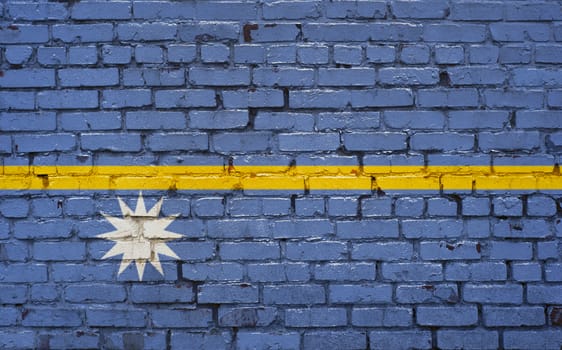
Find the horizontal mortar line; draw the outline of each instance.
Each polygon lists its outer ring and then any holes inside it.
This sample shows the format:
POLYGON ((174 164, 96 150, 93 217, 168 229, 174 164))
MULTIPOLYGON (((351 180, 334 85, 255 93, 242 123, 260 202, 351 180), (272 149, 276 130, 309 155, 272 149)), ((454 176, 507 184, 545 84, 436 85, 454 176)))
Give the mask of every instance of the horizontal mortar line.
POLYGON ((390 166, 341 166, 333 165, 301 166, 150 166, 4 166, 0 175, 0 190, 132 190, 136 189, 159 190, 373 190, 558 190, 562 189, 562 179, 557 167, 551 166, 390 166))

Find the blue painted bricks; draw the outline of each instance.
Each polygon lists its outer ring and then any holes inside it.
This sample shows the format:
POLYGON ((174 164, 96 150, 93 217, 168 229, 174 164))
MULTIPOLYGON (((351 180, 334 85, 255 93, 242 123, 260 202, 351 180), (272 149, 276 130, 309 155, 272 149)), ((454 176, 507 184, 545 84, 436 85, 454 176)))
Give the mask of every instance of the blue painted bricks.
POLYGON ((561 1, 361 0, 287 0, 101 1, 35 2, 17 0, 0 3, 0 176, 40 187, 35 191, 3 189, 0 193, 0 349, 412 349, 559 349, 562 345, 562 196, 560 191, 543 190, 546 175, 559 175, 562 147, 562 5, 561 1), (132 215, 137 223, 149 217, 149 232, 168 216, 166 230, 180 236, 159 247, 140 281, 135 261, 122 252, 106 256, 119 245, 102 237, 132 215), (449 175, 470 184, 474 180, 468 169, 478 168, 492 178, 507 168, 507 175, 532 166, 534 171, 522 179, 528 189, 486 188, 387 191, 378 176, 362 176, 369 167, 381 167, 387 176, 398 176, 401 183, 410 184, 412 173, 438 183, 449 175), (248 175, 250 183, 291 173, 301 187, 270 190, 233 185, 228 191, 219 185, 238 177, 243 166, 271 166, 271 173, 248 175), (161 175, 155 166, 164 166, 173 174, 161 177, 162 183, 189 170, 195 182, 212 166, 221 170, 203 188, 152 190, 148 179, 161 175), (97 190, 50 190, 63 166, 69 178, 94 176, 103 165, 110 169, 102 178, 106 186, 97 190), (368 184, 362 191, 334 188, 321 192, 297 172, 305 168, 324 179, 362 179, 368 184), (110 170, 125 165, 129 167, 125 184, 110 170), (431 173, 432 167, 451 167, 451 174, 431 173), (142 214, 138 190, 142 190, 147 212, 142 214), (335 173, 326 174, 322 166, 337 166, 335 173))

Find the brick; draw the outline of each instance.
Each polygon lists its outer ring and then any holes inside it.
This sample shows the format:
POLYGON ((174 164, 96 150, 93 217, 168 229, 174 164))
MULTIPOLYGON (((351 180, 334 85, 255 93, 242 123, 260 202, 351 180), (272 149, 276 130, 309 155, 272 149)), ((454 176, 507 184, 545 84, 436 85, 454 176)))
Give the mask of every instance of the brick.
POLYGON ((81 135, 81 148, 84 150, 91 150, 95 151, 104 150, 108 150, 116 152, 131 152, 138 151, 142 148, 141 142, 141 138, 139 134, 135 134, 115 133, 111 134, 105 133, 89 133, 81 135))
POLYGON ((17 3, 11 3, 6 5, 6 10, 10 18, 29 21, 48 20, 65 20, 68 16, 68 10, 64 3, 37 3, 33 4, 17 3))
POLYGON ((478 321, 478 311, 476 306, 455 306, 451 307, 439 306, 420 306, 416 308, 416 320, 419 325, 428 326, 450 326, 454 327, 475 325, 478 321))
POLYGON ((207 224, 209 237, 216 238, 249 238, 268 237, 271 235, 270 230, 271 230, 269 220, 259 219, 250 220, 252 219, 243 220, 239 218, 234 220, 222 220, 208 221, 207 224))
POLYGON ((212 143, 215 151, 219 153, 242 152, 250 152, 265 151, 270 148, 271 134, 263 132, 254 132, 252 133, 222 133, 213 135, 212 139, 212 143))
POLYGON ((293 19, 316 18, 320 17, 320 5, 313 1, 297 1, 293 2, 287 1, 277 1, 264 4, 263 9, 263 18, 268 20, 275 19, 293 19))
POLYGON ((495 150, 531 150, 539 148, 541 143, 540 133, 536 131, 528 131, 524 132, 520 131, 514 131, 512 132, 499 132, 495 133, 487 132, 483 132, 479 133, 478 143, 481 150, 487 152, 495 150))
POLYGON ((277 309, 270 307, 221 307, 220 306, 218 316, 220 326, 239 327, 244 327, 267 326, 273 323, 277 316, 277 309))
POLYGON ((333 133, 303 133, 297 134, 292 133, 292 134, 278 134, 279 146, 280 151, 308 151, 331 150, 337 150, 340 146, 340 139, 339 134, 333 133))
POLYGON ((315 216, 324 215, 324 210, 325 204, 323 198, 299 198, 295 200, 295 211, 296 215, 301 216, 315 216))
POLYGON ((366 61, 373 63, 389 63, 394 61, 396 56, 396 48, 393 46, 387 46, 379 45, 375 46, 371 45, 366 47, 366 61))
POLYGON ((124 287, 119 285, 89 284, 81 284, 79 285, 71 285, 66 287, 64 291, 66 301, 73 303, 108 303, 123 302, 126 298, 126 293, 124 287))
POLYGON ((178 35, 181 41, 192 43, 193 42, 200 42, 224 40, 234 40, 238 39, 240 31, 240 27, 238 23, 228 22, 209 22, 203 21, 196 24, 180 24, 178 30, 178 35))
POLYGON ((95 348, 99 342, 99 333, 90 331, 89 332, 73 331, 75 332, 58 332, 54 333, 50 331, 48 335, 39 335, 40 339, 43 339, 43 337, 48 337, 49 345, 50 346, 55 349, 68 348, 80 349, 95 348))
POLYGON ((48 26, 35 24, 31 25, 23 24, 16 24, 18 25, 9 26, 6 31, 4 29, 0 31, 0 44, 12 44, 35 43, 45 43, 49 41, 49 37, 48 26))
POLYGON ((387 243, 362 243, 354 244, 351 252, 353 260, 370 260, 393 261, 406 260, 411 259, 413 252, 413 247, 411 243, 401 242, 389 242, 387 243))
POLYGON ((375 79, 375 73, 374 69, 362 68, 340 69, 336 68, 320 68, 318 73, 319 75, 318 82, 319 86, 370 86, 374 85, 375 79))
POLYGON ((230 285, 208 284, 198 286, 198 303, 202 304, 206 304, 210 303, 215 304, 221 303, 222 304, 251 303, 258 303, 258 291, 257 287, 245 284, 239 285, 230 285))
POLYGON ((71 43, 77 41, 84 43, 105 42, 109 42, 113 40, 113 25, 109 23, 100 23, 98 24, 57 24, 52 26, 52 33, 53 39, 58 39, 66 43, 71 43))
POLYGON ((478 93, 475 89, 465 88, 458 88, 456 89, 442 89, 428 90, 426 89, 418 90, 418 97, 417 104, 421 107, 435 107, 439 108, 448 107, 476 107, 479 105, 478 98, 478 93))
POLYGON ((562 281, 562 273, 559 271, 562 266, 561 264, 551 263, 550 263, 545 266, 545 280, 548 281, 558 282, 562 281))
POLYGON ((309 23, 302 25, 303 39, 310 41, 345 42, 355 42, 371 40, 374 41, 419 41, 422 34, 422 29, 420 25, 392 22, 388 23, 374 23, 370 24, 356 23, 335 23, 331 24, 309 23))
POLYGON ((28 287, 24 285, 17 285, 3 284, 0 288, 2 292, 0 296, 0 303, 5 304, 21 304, 25 303, 28 299, 28 287))
MULTIPOLYGON (((306 131, 312 131, 314 127, 314 117, 312 114, 298 113, 274 112, 261 112, 260 110, 254 120, 254 128, 257 130, 283 130, 306 131)), ((260 100, 266 104, 268 99, 267 95, 261 98, 257 95, 256 100, 260 100)))
POLYGON ((86 253, 85 244, 81 242, 35 242, 33 248, 35 261, 56 261, 79 260, 85 259, 86 253))
POLYGON ((117 68, 102 68, 98 69, 94 68, 68 68, 58 70, 58 76, 61 86, 66 87, 82 87, 105 86, 110 86, 117 85, 119 81, 119 76, 117 68))
POLYGON ((442 266, 440 264, 430 263, 382 263, 382 275, 384 279, 395 281, 439 281, 443 280, 442 266))
POLYGON ((79 3, 72 6, 71 11, 71 18, 81 20, 104 19, 127 19, 131 17, 132 7, 128 2, 116 2, 118 1, 109 4, 105 4, 92 2, 79 3))
POLYGON ((293 45, 272 45, 267 48, 266 59, 267 63, 275 65, 277 64, 281 64, 296 63, 296 47, 293 45))
POLYGON ((473 135, 457 133, 439 133, 436 132, 432 133, 418 133, 413 135, 410 139, 410 144, 413 150, 443 151, 463 151, 472 150, 474 146, 474 137, 473 135))
POLYGON ((443 129, 445 125, 445 117, 442 112, 432 111, 386 111, 384 114, 384 120, 386 125, 391 128, 398 129, 443 129))
POLYGON ((341 260, 345 258, 347 254, 347 248, 344 243, 338 242, 323 241, 314 243, 310 242, 293 243, 291 242, 287 243, 286 254, 287 259, 297 261, 318 261, 341 260))
POLYGON ((427 201, 427 211, 428 215, 433 216, 457 216, 457 209, 458 205, 455 201, 449 200, 445 198, 432 198, 427 201))
POLYGON ((523 242, 512 242, 494 241, 490 243, 490 259, 520 260, 530 260, 533 254, 532 249, 532 244, 523 242))
POLYGON ((193 301, 193 294, 191 285, 187 284, 176 284, 174 285, 132 285, 130 293, 130 298, 133 303, 185 303, 193 301))
POLYGON ((242 331, 238 333, 237 344, 238 349, 243 350, 247 350, 261 348, 297 349, 300 348, 301 341, 300 340, 300 334, 296 332, 268 333, 262 333, 246 331, 242 331))
POLYGON ((507 269, 505 263, 493 262, 483 262, 479 263, 472 263, 468 264, 462 263, 457 263, 447 264, 445 271, 445 279, 453 281, 505 281, 507 278, 507 269))
POLYGON ((463 241, 465 242, 449 243, 441 241, 442 242, 420 242, 420 255, 423 260, 469 260, 480 259, 480 255, 478 243, 463 241))
MULTIPOLYGON (((311 86, 313 83, 314 69, 282 68, 273 69, 269 68, 257 68, 253 70, 252 82, 258 86, 311 86)), ((289 92, 293 94, 293 91, 289 92)))
POLYGON ((103 309, 94 308, 86 310, 86 322, 89 326, 100 327, 144 327, 146 324, 146 312, 142 310, 130 308, 121 310, 117 309, 103 309))
POLYGON ((350 349, 366 349, 367 338, 365 333, 361 332, 348 331, 342 332, 333 332, 323 331, 321 332, 306 332, 303 339, 303 343, 304 347, 309 349, 316 348, 316 349, 332 347, 350 349))
POLYGON ((326 302, 326 297, 324 287, 317 285, 282 285, 278 286, 264 286, 263 295, 264 304, 281 305, 294 305, 301 304, 305 305, 318 304, 322 304, 326 302))
POLYGON ((509 122, 509 113, 506 111, 450 111, 448 120, 450 129, 503 129, 509 122))
POLYGON ((268 282, 302 281, 308 281, 310 278, 310 272, 307 264, 295 263, 267 263, 263 264, 248 264, 248 275, 251 281, 268 282))
POLYGON ((434 19, 445 18, 448 14, 449 10, 447 2, 442 0, 431 0, 428 4, 421 1, 392 1, 391 8, 393 13, 396 18, 423 19, 434 19))
POLYGON ((50 69, 21 69, 15 70, 5 70, 0 78, 0 87, 5 88, 13 88, 36 87, 55 87, 55 77, 54 70, 50 69))
POLYGON ((142 107, 151 105, 152 103, 150 90, 144 89, 129 89, 127 90, 121 89, 117 90, 103 90, 103 96, 101 102, 103 108, 110 109, 114 109, 130 107, 142 107))
POLYGON ((396 88, 394 89, 384 89, 362 90, 355 90, 351 92, 351 103, 353 107, 394 107, 409 106, 413 105, 413 95, 411 90, 407 89, 396 88))
MULTIPOLYGON (((398 238, 399 233, 398 220, 363 220, 361 221, 341 221, 337 223, 337 236, 345 239, 384 238, 398 238), (373 225, 377 226, 377 230, 373 230, 373 225)), ((374 215, 377 208, 373 206, 363 205, 361 211, 367 214, 364 216, 379 216, 378 212, 374 215)), ((363 202, 371 204, 376 203, 376 199, 375 201, 363 202)))
POLYGON ((494 23, 489 26, 491 35, 493 40, 503 42, 522 42, 528 40, 541 42, 544 41, 548 41, 550 34, 548 24, 538 23, 494 23))
POLYGON ((562 303, 562 287, 558 285, 533 285, 529 284, 527 287, 527 299, 528 303, 533 304, 558 304, 562 303))
POLYGON ((13 91, 0 91, 0 109, 5 110, 17 109, 22 110, 33 110, 35 107, 35 92, 13 91))
POLYGON ((497 63, 499 58, 499 49, 497 46, 487 45, 474 45, 469 47, 469 62, 475 64, 490 64, 497 63))
POLYGON ((314 269, 314 275, 317 280, 340 281, 351 281, 374 280, 376 276, 376 267, 374 264, 364 263, 329 263, 321 265, 316 265, 314 269))
POLYGON ((388 303, 392 302, 392 286, 385 284, 363 284, 359 285, 330 285, 329 290, 329 299, 332 304, 365 304, 388 303))
POLYGON ((135 47, 135 61, 138 63, 162 63, 164 59, 163 54, 163 49, 157 46, 140 45, 135 47))
MULTIPOLYGON (((125 86, 181 86, 185 84, 185 71, 182 69, 166 69, 166 70, 147 68, 142 69, 132 68, 123 70, 123 82, 125 86)), ((196 96, 202 92, 201 90, 189 89, 187 96, 196 96)), ((202 106, 208 106, 207 104, 202 106)))
POLYGON ((228 46, 220 44, 210 44, 201 46, 201 58, 203 62, 208 63, 219 63, 228 62, 230 54, 230 49, 228 46))
POLYGON ((47 282, 47 272, 46 265, 40 264, 11 264, 9 265, 0 267, 0 272, 3 272, 0 276, 0 280, 4 283, 20 283, 43 282, 47 282))
POLYGON ((6 60, 11 64, 20 65, 26 63, 30 58, 33 52, 33 48, 29 46, 24 45, 20 46, 9 46, 6 48, 5 55, 6 60))
POLYGON ((176 63, 188 63, 194 61, 196 57, 196 45, 169 45, 167 48, 167 53, 168 53, 167 57, 169 62, 176 63))
POLYGON ((191 89, 187 91, 181 90, 162 90, 156 91, 154 96, 155 100, 155 106, 158 108, 178 108, 201 107, 216 107, 216 102, 214 90, 198 89, 191 89))
POLYGON ((545 313, 543 307, 526 306, 518 307, 507 307, 485 306, 483 308, 483 314, 484 324, 488 327, 503 327, 541 326, 545 324, 545 313))
POLYGON ((468 67, 450 68, 448 72, 450 80, 453 85, 502 85, 507 76, 506 71, 502 69, 490 67, 491 68, 479 66, 480 67, 468 67))
POLYGON ((157 111, 138 111, 134 112, 126 112, 125 124, 126 128, 130 130, 171 129, 182 130, 186 128, 187 124, 186 117, 183 112, 157 111))
POLYGON ((0 113, 0 130, 7 131, 53 131, 56 127, 56 115, 51 112, 40 112, 36 113, 0 113))
POLYGON ((478 329, 473 330, 441 330, 437 331, 437 343, 440 349, 456 349, 460 348, 465 349, 496 349, 499 345, 499 337, 498 332, 478 329))
POLYGON ((507 349, 532 349, 530 348, 539 349, 554 349, 559 348, 562 343, 562 338, 558 330, 538 330, 540 331, 530 330, 526 331, 520 330, 512 330, 504 332, 504 347, 507 349))
POLYGON ((407 285, 399 285, 396 289, 396 300, 398 303, 411 304, 427 303, 436 304, 449 303, 447 304, 456 303, 459 301, 459 295, 457 287, 455 284, 409 284, 407 285))
POLYGON ((308 328, 311 327, 332 327, 345 326, 347 323, 347 319, 346 310, 343 308, 323 308, 315 307, 317 308, 297 309, 287 309, 285 312, 285 326, 290 327, 308 328))
POLYGON ((222 263, 218 264, 208 263, 203 264, 186 264, 182 270, 183 277, 191 281, 238 281, 242 280, 243 270, 241 265, 232 263, 222 263))
POLYGON ((394 85, 435 85, 439 80, 439 73, 437 69, 433 68, 381 68, 379 71, 379 80, 381 84, 394 85))
POLYGON ((338 45, 334 45, 333 59, 336 64, 355 65, 360 65, 363 60, 362 46, 338 45))
POLYGON ((14 146, 18 152, 39 152, 62 151, 67 151, 76 147, 76 135, 59 133, 61 134, 38 134, 18 135, 14 136, 13 140, 14 146))
POLYGON ((459 21, 495 21, 503 19, 503 2, 485 2, 481 3, 465 2, 459 2, 461 1, 452 3, 450 17, 451 19, 459 21))
POLYGON ((302 46, 297 46, 297 61, 302 64, 309 65, 320 64, 324 64, 328 63, 329 57, 329 47, 322 45, 304 45, 302 46))
POLYGON ((468 302, 473 302, 485 304, 521 304, 523 300, 523 289, 521 285, 517 284, 496 285, 474 284, 465 284, 463 290, 463 299, 468 302))
POLYGON ((169 23, 128 23, 124 24, 118 24, 116 30, 118 40, 127 41, 149 41, 172 40, 176 37, 177 29, 177 25, 169 23))
POLYGON ((77 327, 82 325, 82 320, 81 313, 79 310, 60 308, 46 308, 34 308, 26 309, 26 317, 22 319, 22 325, 26 327, 77 327))
POLYGON ((21 347, 25 347, 30 348, 34 347, 35 340, 35 336, 34 332, 30 331, 24 331, 20 330, 16 332, 17 331, 2 330, 0 333, 0 346, 7 349, 16 349, 21 347))
POLYGON ((435 56, 435 60, 437 64, 462 64, 464 61, 464 50, 462 46, 450 46, 441 45, 439 46, 435 46, 434 50, 435 56))
POLYGON ((486 26, 478 24, 431 24, 424 27, 423 37, 425 41, 434 42, 448 42, 459 43, 466 42, 471 43, 484 41, 486 36, 486 26))
POLYGON ((557 20, 562 19, 562 15, 560 15, 560 6, 555 3, 548 3, 521 3, 507 4, 506 9, 506 19, 509 21, 534 21, 557 20))
POLYGON ((300 29, 296 23, 279 23, 271 24, 253 24, 258 27, 250 27, 249 37, 245 38, 245 42, 267 43, 288 42, 294 43, 300 34, 300 29))
POLYGON ((413 348, 428 349, 432 348, 431 331, 409 330, 404 330, 402 331, 372 331, 369 333, 370 345, 370 349, 375 350, 381 350, 393 348, 399 350, 405 350, 413 348))
POLYGON ((367 327, 403 327, 412 325, 413 314, 412 309, 408 308, 388 307, 381 308, 381 307, 374 308, 360 307, 354 307, 352 310, 352 323, 354 326, 367 327))
POLYGON ((387 151, 397 151, 406 149, 406 144, 407 136, 405 133, 391 132, 379 132, 377 133, 357 132, 355 133, 347 133, 343 134, 343 141, 345 148, 349 151, 378 151, 382 150, 387 151))
POLYGON ((191 111, 189 114, 189 123, 191 128, 200 129, 219 129, 242 128, 246 126, 249 120, 248 113, 246 110, 224 110, 215 112, 207 111, 191 111))
POLYGON ((250 71, 246 68, 240 68, 225 70, 220 70, 209 68, 189 68, 189 79, 192 84, 197 85, 226 85, 230 86, 243 85, 248 85, 250 82, 250 71))
POLYGON ((201 217, 219 217, 224 215, 225 210, 224 199, 221 197, 203 197, 205 198, 200 198, 192 202, 192 210, 196 216, 201 217))
POLYGON ((521 216, 523 213, 523 203, 520 198, 514 197, 499 197, 493 199, 492 202, 494 214, 497 216, 521 216))
POLYGON ((345 18, 385 18, 386 14, 386 4, 381 1, 338 1, 326 4, 326 14, 328 18, 344 19, 345 18))
POLYGON ((430 55, 430 50, 428 46, 424 45, 409 45, 403 47, 400 54, 400 59, 402 63, 409 64, 425 64, 429 63, 430 55))
POLYGON ((220 255, 223 260, 261 260, 278 259, 280 256, 280 249, 278 243, 254 242, 240 242, 238 243, 223 243, 219 245, 220 255))
POLYGON ((542 270, 541 265, 536 263, 513 263, 512 266, 512 275, 514 280, 522 282, 537 281, 541 281, 542 270))
POLYGON ((128 64, 131 62, 132 52, 132 48, 127 46, 118 46, 104 45, 102 48, 102 58, 104 63, 109 64, 128 64))
POLYGON ((538 68, 517 68, 513 70, 513 85, 518 86, 559 86, 562 81, 562 75, 559 71, 550 69, 538 68))
POLYGON ((245 45, 235 45, 233 53, 233 59, 235 63, 251 64, 264 63, 265 61, 265 50, 263 46, 259 45, 243 44, 245 45))
POLYGON ((531 56, 532 50, 530 46, 511 45, 507 46, 507 45, 500 48, 499 59, 500 63, 509 64, 518 64, 529 63, 531 60, 531 56))

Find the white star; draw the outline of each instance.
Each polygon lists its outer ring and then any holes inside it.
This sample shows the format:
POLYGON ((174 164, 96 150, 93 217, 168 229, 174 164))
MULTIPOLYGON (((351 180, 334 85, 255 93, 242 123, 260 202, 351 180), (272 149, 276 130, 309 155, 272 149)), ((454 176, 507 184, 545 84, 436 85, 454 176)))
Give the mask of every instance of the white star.
POLYGON ((158 218, 163 201, 163 197, 147 212, 141 191, 138 198, 135 210, 133 212, 122 199, 118 197, 118 201, 120 206, 123 218, 112 217, 103 213, 101 214, 117 229, 113 231, 98 235, 97 237, 113 241, 117 243, 101 258, 104 259, 118 255, 123 254, 118 274, 119 275, 127 268, 130 263, 135 262, 139 279, 142 281, 144 270, 147 262, 153 265, 158 272, 163 276, 164 274, 159 258, 159 254, 165 255, 176 259, 180 259, 173 250, 166 245, 165 242, 179 238, 183 235, 165 230, 174 220, 179 214, 164 218, 158 218))

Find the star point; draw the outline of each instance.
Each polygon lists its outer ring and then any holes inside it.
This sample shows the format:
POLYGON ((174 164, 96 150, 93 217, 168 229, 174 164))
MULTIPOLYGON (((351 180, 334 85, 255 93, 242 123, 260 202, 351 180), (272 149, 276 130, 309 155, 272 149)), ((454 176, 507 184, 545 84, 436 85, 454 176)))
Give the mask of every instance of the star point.
POLYGON ((118 275, 122 274, 131 263, 135 264, 139 280, 142 281, 147 263, 151 264, 160 274, 165 275, 158 255, 165 255, 177 259, 181 259, 165 242, 179 238, 183 235, 165 230, 180 214, 159 218, 163 201, 162 197, 148 212, 141 192, 140 191, 134 212, 121 198, 117 197, 123 218, 102 214, 116 230, 97 235, 96 237, 112 241, 116 243, 101 259, 105 259, 116 256, 122 255, 118 275))

